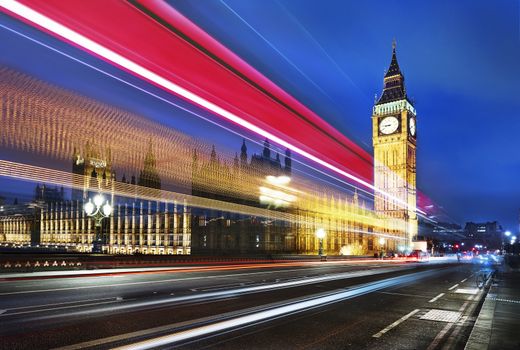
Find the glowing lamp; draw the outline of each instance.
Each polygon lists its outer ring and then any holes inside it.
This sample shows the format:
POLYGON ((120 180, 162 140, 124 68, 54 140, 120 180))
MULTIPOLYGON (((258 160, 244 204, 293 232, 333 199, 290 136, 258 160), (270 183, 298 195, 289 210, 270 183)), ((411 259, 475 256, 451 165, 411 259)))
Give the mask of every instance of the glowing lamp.
POLYGON ((97 194, 94 198, 94 203, 96 206, 97 207, 101 207, 105 199, 104 198, 101 194, 97 194))
POLYGON ((107 217, 111 215, 112 211, 113 210, 111 205, 108 203, 107 203, 102 207, 103 213, 107 217))
POLYGON ((94 204, 90 201, 84 205, 84 209, 87 214, 87 215, 91 215, 94 211, 95 207, 94 209, 94 204))

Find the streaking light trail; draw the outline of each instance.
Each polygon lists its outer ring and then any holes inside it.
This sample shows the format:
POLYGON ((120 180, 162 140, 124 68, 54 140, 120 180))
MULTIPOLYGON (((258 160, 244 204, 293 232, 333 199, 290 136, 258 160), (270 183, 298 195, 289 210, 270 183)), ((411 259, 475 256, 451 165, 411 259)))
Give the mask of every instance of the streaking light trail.
MULTIPOLYGON (((17 1, 0 0, 0 6, 18 16, 95 54, 102 58, 143 78, 212 112, 259 135, 267 138, 330 170, 362 185, 398 203, 404 207, 408 207, 408 203, 374 186, 368 182, 343 170, 336 166, 290 143, 268 131, 250 122, 204 98, 155 73, 150 70, 94 41, 17 1)), ((410 210, 418 211, 424 214, 420 209, 410 207, 410 210)))
MULTIPOLYGON (((144 200, 157 201, 164 201, 172 203, 188 203, 192 207, 204 208, 245 215, 279 220, 296 223, 306 227, 313 227, 316 220, 313 216, 337 215, 337 211, 319 207, 322 211, 315 214, 299 215, 280 211, 261 208, 191 195, 169 191, 152 189, 150 188, 118 182, 114 186, 113 191, 115 195, 131 198, 135 196, 144 200)), ((85 177, 61 171, 2 160, 0 160, 0 176, 35 182, 41 182, 61 186, 70 186, 69 180, 72 176, 73 183, 82 184, 85 177)), ((384 237, 401 241, 404 238, 378 231, 381 226, 372 218, 366 215, 352 213, 348 212, 339 218, 348 218, 354 222, 371 224, 376 228, 375 232, 355 230, 355 232, 384 237)), ((334 220, 320 224, 326 229, 333 229, 336 224, 334 220)), ((93 189, 95 180, 89 179, 93 183, 89 186, 93 189)))
POLYGON ((118 350, 143 350, 182 342, 187 340, 219 333, 235 328, 248 326, 267 321, 267 320, 305 311, 356 297, 386 288, 411 282, 429 276, 438 272, 427 271, 423 272, 409 274, 359 286, 346 291, 336 292, 312 298, 305 299, 299 302, 290 302, 285 305, 239 317, 234 318, 194 328, 155 338, 116 348, 118 350))

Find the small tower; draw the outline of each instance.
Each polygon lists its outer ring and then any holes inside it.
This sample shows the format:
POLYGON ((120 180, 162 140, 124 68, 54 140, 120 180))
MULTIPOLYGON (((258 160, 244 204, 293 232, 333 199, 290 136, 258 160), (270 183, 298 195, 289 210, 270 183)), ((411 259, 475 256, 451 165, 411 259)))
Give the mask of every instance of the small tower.
POLYGON ((216 145, 212 145, 212 149, 210 157, 210 160, 212 164, 216 163, 217 161, 215 146, 216 145))
POLYGON ((247 162, 248 158, 247 153, 247 147, 245 143, 245 139, 244 137, 243 142, 241 148, 240 161, 241 167, 244 168, 247 166, 247 162))
POLYGON ((268 139, 266 138, 264 142, 263 157, 263 158, 268 159, 270 159, 270 144, 268 139))
POLYGON ((287 175, 291 175, 292 169, 292 164, 291 153, 290 149, 287 148, 285 152, 284 166, 284 170, 287 175))
POLYGON ((238 153, 235 153, 235 155, 233 163, 233 168, 235 172, 239 167, 239 162, 238 153))
POLYGON ((156 160, 155 156, 153 152, 153 147, 151 139, 149 142, 149 148, 144 160, 144 166, 140 173, 138 181, 138 185, 141 186, 157 189, 161 189, 161 181, 156 166, 156 160))
POLYGON ((72 157, 72 201, 82 201, 84 198, 84 181, 79 177, 86 175, 85 161, 80 152, 75 146, 72 157))

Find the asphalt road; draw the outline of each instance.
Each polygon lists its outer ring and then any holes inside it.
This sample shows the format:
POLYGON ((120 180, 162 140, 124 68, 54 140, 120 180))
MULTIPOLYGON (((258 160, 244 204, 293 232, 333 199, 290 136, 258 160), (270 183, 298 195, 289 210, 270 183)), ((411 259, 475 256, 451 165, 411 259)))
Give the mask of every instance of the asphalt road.
POLYGON ((144 271, 133 274, 114 274, 92 277, 72 277, 54 276, 50 278, 8 279, 0 280, 0 349, 92 348, 97 349, 117 348, 254 349, 462 349, 471 330, 482 294, 476 287, 474 274, 481 267, 471 264, 443 263, 335 262, 298 262, 278 264, 260 264, 182 268, 171 271, 144 271))

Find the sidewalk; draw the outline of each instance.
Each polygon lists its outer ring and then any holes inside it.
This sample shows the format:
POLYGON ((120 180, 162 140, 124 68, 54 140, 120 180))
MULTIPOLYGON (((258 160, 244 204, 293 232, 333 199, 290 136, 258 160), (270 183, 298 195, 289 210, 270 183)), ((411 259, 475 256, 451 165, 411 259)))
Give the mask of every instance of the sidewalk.
POLYGON ((520 349, 520 270, 511 268, 507 265, 500 266, 500 268, 485 300, 479 314, 465 348, 465 350, 502 349, 520 349))

